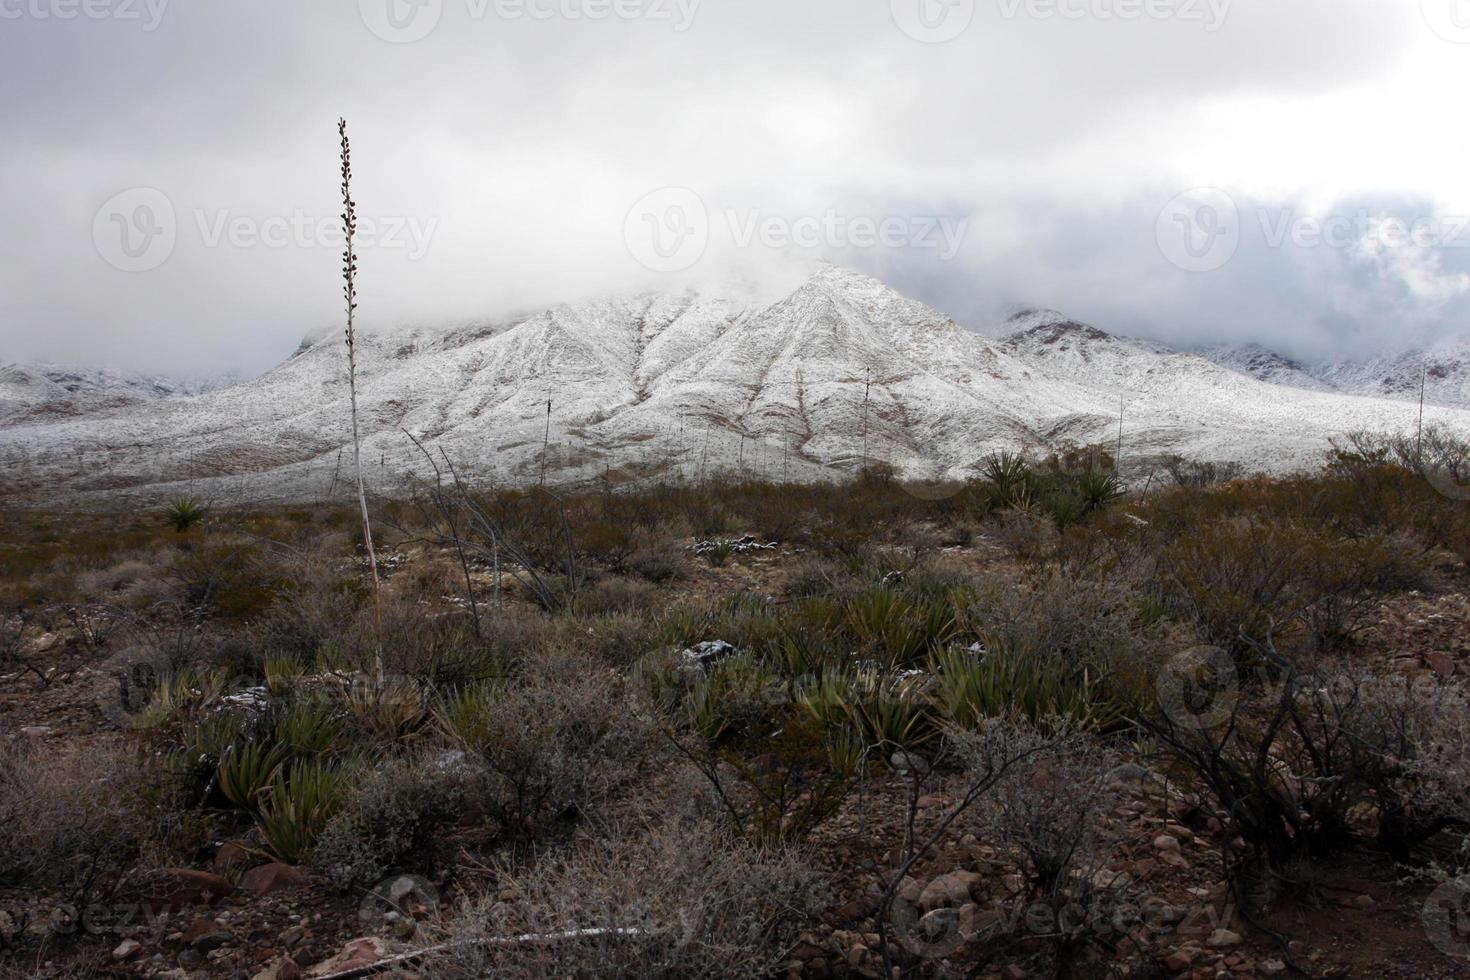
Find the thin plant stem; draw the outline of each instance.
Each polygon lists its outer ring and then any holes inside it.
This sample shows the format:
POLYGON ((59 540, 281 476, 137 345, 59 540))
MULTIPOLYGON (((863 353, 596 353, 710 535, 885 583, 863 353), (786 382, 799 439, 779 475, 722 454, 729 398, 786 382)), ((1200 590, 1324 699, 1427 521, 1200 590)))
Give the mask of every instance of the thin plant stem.
POLYGON ((348 356, 351 421, 356 475, 365 546, 372 578, 375 636, 375 670, 377 683, 380 687, 386 681, 381 641, 381 592, 362 467, 356 381, 355 336, 355 311, 357 307, 355 284, 357 258, 353 250, 356 227, 355 203, 350 190, 351 167, 350 146, 345 117, 339 120, 343 210, 342 217, 345 235, 345 247, 343 255, 344 293, 347 314, 346 341, 348 356))

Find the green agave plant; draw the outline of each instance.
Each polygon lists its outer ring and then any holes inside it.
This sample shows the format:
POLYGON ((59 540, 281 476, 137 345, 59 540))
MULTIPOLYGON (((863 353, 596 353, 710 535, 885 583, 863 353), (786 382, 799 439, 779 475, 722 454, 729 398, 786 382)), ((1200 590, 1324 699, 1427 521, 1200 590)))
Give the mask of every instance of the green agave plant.
POLYGON ((798 704, 820 725, 837 737, 845 736, 867 746, 910 749, 922 746, 937 736, 939 731, 926 690, 927 679, 918 675, 905 677, 879 674, 875 671, 839 670, 826 671, 808 684, 798 696, 798 704))
POLYGON ((221 791, 233 804, 244 809, 255 809, 260 796, 278 774, 290 754, 287 746, 279 742, 248 738, 236 742, 222 752, 218 766, 218 785, 221 791))
POLYGON ((275 724, 275 741, 295 757, 312 757, 329 752, 339 739, 342 729, 342 718, 327 698, 315 696, 296 699, 281 715, 275 724))
POLYGON ((465 688, 441 700, 434 710, 435 723, 447 738, 472 752, 485 745, 490 737, 488 719, 491 706, 499 696, 499 688, 490 684, 481 684, 465 688))
POLYGON ((990 719, 1016 714, 1035 724, 1054 718, 1067 719, 1086 727, 1109 728, 1123 717, 1124 707, 1112 702, 1100 680, 1084 670, 1059 669, 1055 661, 1032 655, 997 652, 981 658, 964 649, 951 649, 936 656, 931 665, 934 678, 933 702, 944 719, 963 728, 977 728, 990 719))
POLYGON ((284 864, 298 864, 315 843, 329 822, 343 806, 353 781, 348 770, 319 761, 297 761, 278 771, 261 799, 255 821, 271 854, 284 864))

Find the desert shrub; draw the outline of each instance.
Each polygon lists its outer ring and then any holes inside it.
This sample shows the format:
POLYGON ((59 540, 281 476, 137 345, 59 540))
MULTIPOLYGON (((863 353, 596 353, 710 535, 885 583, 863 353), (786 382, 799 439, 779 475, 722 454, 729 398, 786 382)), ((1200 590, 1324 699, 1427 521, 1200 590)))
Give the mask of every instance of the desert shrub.
POLYGON ((1110 776, 1118 757, 1093 739, 1064 731, 1058 734, 1019 733, 1020 744, 1037 748, 1002 778, 968 815, 970 828, 1009 859, 1027 887, 1017 901, 1026 902, 1026 913, 1011 918, 1018 926, 1045 935, 1054 957, 1054 976, 1074 976, 1078 958, 1116 937, 1107 934, 1108 918, 1097 914, 1107 907, 1119 908, 1125 896, 1112 893, 1119 876, 1102 874, 1118 858, 1117 845, 1105 831, 1105 818, 1116 802, 1110 776), (1045 928, 1039 928, 1038 911, 1046 912, 1045 928))
POLYGON ((788 574, 785 584, 785 593, 790 597, 800 599, 832 594, 838 583, 848 577, 846 569, 833 562, 816 559, 806 559, 795 565, 788 574))
POLYGON ((1058 541, 1058 532, 1054 523, 1029 510, 1007 510, 994 518, 989 525, 989 533, 1003 548, 1023 563, 1038 564, 1050 557, 1058 541))
POLYGON ((460 704, 450 732, 459 739, 463 748, 485 771, 482 801, 506 835, 516 842, 530 842, 547 831, 556 819, 600 801, 633 779, 647 757, 647 732, 620 695, 620 678, 608 669, 578 656, 558 655, 535 660, 521 679, 481 693, 473 703, 460 704))
POLYGON ((607 578, 582 591, 572 603, 571 612, 581 616, 594 616, 613 613, 648 612, 660 601, 659 591, 644 583, 622 578, 607 578))
POLYGON ((707 826, 665 826, 648 833, 580 844, 572 851, 547 857, 528 870, 505 868, 497 883, 499 894, 468 905, 454 925, 454 950, 430 965, 433 975, 451 978, 494 976, 513 980, 560 976, 636 976, 656 980, 763 976, 774 972, 809 910, 818 908, 821 885, 799 853, 755 848, 707 826))
POLYGON ((449 755, 387 760, 370 773, 351 791, 341 809, 328 821, 310 852, 309 862, 325 873, 336 888, 346 891, 366 891, 393 871, 431 873, 433 869, 433 848, 436 832, 459 816, 466 802, 466 775, 462 764, 449 755))
POLYGON ((204 539, 190 547, 185 541, 174 554, 166 577, 174 584, 175 596, 188 607, 207 607, 225 617, 239 621, 251 619, 271 607, 289 585, 281 568, 269 558, 260 542, 243 536, 218 534, 204 539))
POLYGON ((986 653, 1050 663, 1062 674, 1085 669, 1100 677, 1110 675, 1120 660, 1127 660, 1157 640, 1156 634, 1139 627, 1134 614, 1138 598, 1123 581, 1074 578, 1059 572, 1051 572, 1016 581, 998 583, 976 593, 965 613, 966 629, 974 633, 986 653))
POLYGON ((678 560, 668 547, 664 548, 641 550, 633 554, 627 562, 628 570, 653 584, 663 584, 674 581, 682 576, 682 568, 678 560))
POLYGON ((639 542, 635 529, 628 516, 609 513, 600 517, 586 520, 577 527, 576 541, 588 558, 612 572, 621 573, 627 570, 627 563, 637 550, 639 542))
POLYGON ((1171 596, 1191 614, 1206 642, 1243 653, 1250 644, 1263 642, 1269 637, 1292 638, 1294 632, 1318 648, 1331 649, 1356 630, 1359 617, 1374 597, 1423 583, 1423 572, 1411 545, 1401 539, 1379 536, 1343 538, 1293 522, 1248 517, 1195 526, 1162 551, 1161 568, 1171 596))
POLYGON ((277 770, 268 788, 259 798, 255 821, 268 849, 277 860, 289 864, 300 862, 347 800, 355 774, 351 767, 319 761, 298 761, 277 770))
POLYGON ((608 665, 623 667, 631 665, 657 645, 662 630, 658 620, 648 613, 624 613, 620 614, 571 619, 565 622, 566 630, 553 633, 548 642, 565 644, 567 648, 580 650, 608 665))
POLYGON ((118 883, 148 837, 148 816, 136 792, 140 779, 137 761, 123 750, 95 747, 82 751, 70 751, 25 740, 0 741, 0 882, 58 888, 80 912, 118 883))
POLYGON ((655 654, 640 664, 636 676, 646 702, 655 713, 667 741, 707 780, 719 807, 718 818, 747 839, 766 844, 801 840, 838 809, 858 777, 864 743, 854 727, 862 722, 853 695, 853 714, 846 713, 847 701, 834 701, 820 696, 805 705, 777 675, 747 654, 730 657, 703 669, 655 654))
POLYGON ((265 655, 291 658, 308 665, 313 664, 325 649, 336 645, 351 628, 364 597, 360 589, 332 577, 325 567, 309 565, 294 573, 292 586, 252 625, 251 634, 265 655))
POLYGON ((1214 486, 1237 479, 1244 475, 1243 467, 1238 464, 1189 459, 1175 454, 1165 454, 1160 461, 1164 472, 1174 486, 1200 488, 1214 486))
POLYGON ((1356 770, 1378 810, 1378 840, 1400 861, 1408 860, 1412 848, 1445 830, 1470 831, 1470 699, 1463 687, 1409 677, 1368 675, 1357 682, 1359 694, 1351 712, 1345 714, 1340 723, 1358 754, 1356 770))
POLYGON ((1467 761, 1461 695, 1437 701, 1418 689, 1378 677, 1357 665, 1284 656, 1268 643, 1256 651, 1263 666, 1261 677, 1240 676, 1223 650, 1203 659, 1209 665, 1172 663, 1163 667, 1196 693, 1189 698, 1166 698, 1140 719, 1169 755, 1195 776, 1230 820, 1228 829, 1245 847, 1225 855, 1238 894, 1253 900, 1269 899, 1300 863, 1324 859, 1352 845, 1357 838, 1351 815, 1360 803, 1377 806, 1386 842, 1401 850, 1446 827, 1465 825, 1467 761))

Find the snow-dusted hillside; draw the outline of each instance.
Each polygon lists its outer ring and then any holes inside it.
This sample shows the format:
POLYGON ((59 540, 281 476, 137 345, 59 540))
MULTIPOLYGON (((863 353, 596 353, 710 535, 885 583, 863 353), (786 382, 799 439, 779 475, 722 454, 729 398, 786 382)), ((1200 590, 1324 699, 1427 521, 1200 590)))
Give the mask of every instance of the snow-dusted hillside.
POLYGON ((98 369, 80 368, 40 362, 32 364, 0 364, 0 425, 69 418, 112 410, 160 399, 196 395, 233 383, 233 378, 183 379, 98 369))
POLYGON ((1259 344, 1232 345, 1220 344, 1200 349, 1199 355, 1219 365, 1268 383, 1324 392, 1336 390, 1334 386, 1312 375, 1307 367, 1259 344))
MULTIPOLYGON (((1407 428, 1415 408, 1387 401, 1306 392, 1254 380, 1193 355, 1109 336, 1052 314, 1027 314, 1004 342, 991 342, 869 277, 825 265, 787 296, 765 303, 739 292, 644 296, 559 308, 505 322, 361 338, 359 385, 366 469, 375 487, 389 489, 430 469, 407 434, 466 475, 525 483, 539 479, 543 458, 551 481, 660 472, 693 475, 736 469, 772 476, 812 477, 852 470, 867 456, 917 476, 965 475, 989 452, 1002 448, 1041 450, 1061 443, 1113 442, 1122 409, 1126 463, 1141 475, 1151 457, 1165 451, 1277 470, 1315 463, 1331 435, 1359 428, 1407 428)), ((48 478, 48 486, 88 494, 131 492, 154 497, 186 487, 205 495, 275 499, 322 496, 350 474, 347 386, 341 338, 333 332, 258 379, 188 399, 165 399, 73 419, 34 419, 0 427, 0 451, 14 471, 48 478)), ((1470 429, 1470 413, 1434 410, 1444 422, 1470 429)))
POLYGON ((1422 386, 1427 403, 1470 408, 1470 340, 1451 340, 1426 349, 1375 357, 1360 361, 1340 360, 1322 364, 1313 371, 1315 375, 1338 390, 1348 393, 1418 401, 1422 386))
POLYGON ((1449 340, 1423 350, 1412 350, 1359 359, 1339 358, 1301 365, 1259 345, 1219 345, 1203 349, 1199 354, 1216 363, 1271 383, 1317 391, 1333 391, 1345 394, 1418 402, 1423 381, 1425 400, 1429 404, 1470 409, 1470 340, 1449 340))

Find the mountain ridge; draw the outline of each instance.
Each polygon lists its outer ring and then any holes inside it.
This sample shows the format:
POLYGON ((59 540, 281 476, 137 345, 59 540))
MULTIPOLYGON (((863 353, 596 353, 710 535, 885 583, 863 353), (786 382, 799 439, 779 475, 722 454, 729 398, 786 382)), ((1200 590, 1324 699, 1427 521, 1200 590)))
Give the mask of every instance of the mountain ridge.
MULTIPOLYGON (((1062 443, 1114 443, 1122 416, 1127 466, 1141 479, 1148 460, 1171 452, 1270 471, 1315 461, 1331 436, 1362 427, 1400 429, 1413 423, 1415 408, 1399 402, 1269 384, 1195 354, 1113 335, 1049 311, 1029 311, 1008 321, 1011 333, 992 340, 869 276, 823 265, 787 294, 769 302, 697 289, 562 305, 513 320, 360 335, 358 393, 369 482, 384 493, 432 473, 412 439, 474 478, 524 484, 538 480, 583 481, 609 474, 703 476, 731 470, 773 478, 825 479, 880 460, 915 478, 967 477, 987 453, 1002 449, 1045 451, 1062 443)), ((84 499, 191 492, 249 500, 301 499, 339 485, 350 441, 344 352, 331 332, 258 378, 187 398, 159 398, 72 417, 26 417, 0 425, 0 457, 84 499)), ((1434 418, 1465 427, 1470 413, 1437 407, 1434 418)))

